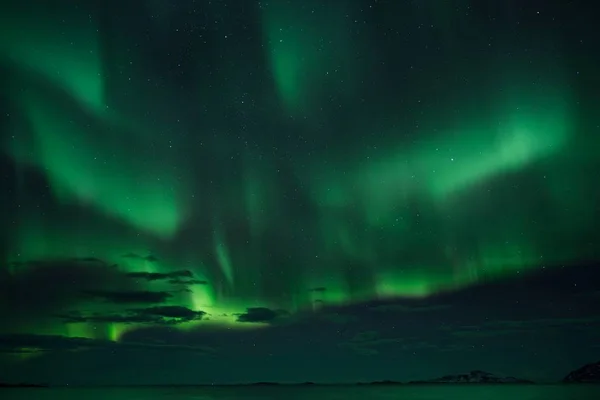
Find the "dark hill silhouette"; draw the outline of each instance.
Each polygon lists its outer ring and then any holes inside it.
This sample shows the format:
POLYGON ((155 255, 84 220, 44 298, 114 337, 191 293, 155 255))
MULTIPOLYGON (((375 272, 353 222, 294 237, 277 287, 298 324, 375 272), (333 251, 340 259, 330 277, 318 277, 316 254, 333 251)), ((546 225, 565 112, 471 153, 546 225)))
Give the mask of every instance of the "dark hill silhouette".
POLYGON ((563 380, 563 382, 568 383, 600 383, 600 361, 596 362, 585 365, 580 368, 569 373, 563 380))
POLYGON ((419 381, 412 381, 408 384, 526 384, 530 384, 534 382, 513 377, 502 377, 483 371, 475 370, 465 374, 449 375, 429 380, 419 381))

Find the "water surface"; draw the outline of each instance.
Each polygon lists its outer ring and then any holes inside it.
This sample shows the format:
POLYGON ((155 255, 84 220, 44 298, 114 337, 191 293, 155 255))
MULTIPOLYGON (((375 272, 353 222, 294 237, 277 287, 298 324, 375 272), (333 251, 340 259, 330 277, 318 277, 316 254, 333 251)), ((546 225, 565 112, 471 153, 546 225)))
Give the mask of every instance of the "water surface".
POLYGON ((415 400, 562 400, 600 400, 600 385, 501 385, 469 386, 465 385, 447 386, 406 386, 329 386, 289 387, 186 387, 134 388, 61 388, 39 389, 5 389, 0 391, 0 398, 7 400, 96 400, 104 399, 119 400, 234 400, 240 399, 257 400, 355 400, 367 399, 371 400, 388 399, 415 400))

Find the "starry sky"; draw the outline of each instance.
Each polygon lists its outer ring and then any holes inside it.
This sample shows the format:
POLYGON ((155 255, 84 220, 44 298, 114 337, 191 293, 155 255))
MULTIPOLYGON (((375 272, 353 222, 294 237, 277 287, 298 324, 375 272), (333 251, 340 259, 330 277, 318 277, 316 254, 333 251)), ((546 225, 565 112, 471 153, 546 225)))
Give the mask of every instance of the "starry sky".
POLYGON ((228 383, 257 381, 320 382, 423 379, 477 369, 542 381, 558 379, 582 364, 600 359, 600 187, 600 122, 598 109, 600 46, 592 2, 573 1, 309 0, 271 1, 145 0, 121 2, 60 0, 4 1, 0 7, 0 224, 0 380, 79 384, 228 383))

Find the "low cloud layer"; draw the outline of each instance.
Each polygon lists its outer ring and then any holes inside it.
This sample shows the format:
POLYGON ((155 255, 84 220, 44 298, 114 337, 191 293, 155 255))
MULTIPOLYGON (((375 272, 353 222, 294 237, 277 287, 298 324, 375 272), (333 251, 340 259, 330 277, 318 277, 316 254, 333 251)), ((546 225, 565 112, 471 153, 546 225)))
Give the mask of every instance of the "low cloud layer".
POLYGON ((248 323, 270 323, 275 321, 289 314, 285 311, 281 310, 273 310, 268 308, 260 307, 254 308, 248 308, 245 313, 239 314, 237 318, 237 322, 248 323))

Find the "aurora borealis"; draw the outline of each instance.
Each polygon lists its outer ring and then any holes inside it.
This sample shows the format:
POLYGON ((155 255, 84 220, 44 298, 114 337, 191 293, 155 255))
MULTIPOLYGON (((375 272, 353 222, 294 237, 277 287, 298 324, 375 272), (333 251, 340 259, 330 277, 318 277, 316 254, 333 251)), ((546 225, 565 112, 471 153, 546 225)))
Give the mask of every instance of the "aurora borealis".
MULTIPOLYGON (((54 376, 47 366, 56 365, 111 365, 99 349, 108 349, 120 360, 133 353, 155 375, 171 381, 263 379, 260 374, 223 373, 232 362, 236 371, 247 371, 259 356, 268 375, 298 361, 281 379, 345 380, 364 376, 363 365, 391 363, 377 346, 396 346, 394 351, 429 354, 402 373, 417 377, 438 354, 437 372, 450 367, 449 357, 464 349, 463 359, 509 369, 501 354, 518 342, 484 332, 510 322, 512 331, 552 326, 552 335, 534 341, 556 349, 555 358, 570 353, 574 364, 599 345, 598 282, 600 195, 600 125, 597 114, 598 57, 591 14, 577 9, 576 2, 561 5, 544 2, 469 2, 344 0, 270 1, 86 2, 55 0, 2 3, 0 17, 2 194, 0 266, 0 365, 52 381, 123 382, 136 378, 134 362, 99 379, 87 379, 72 370, 54 376), (165 360, 187 366, 167 375, 151 360, 157 350, 165 360), (325 354, 336 348, 323 365, 336 373, 323 372, 310 355, 325 354), (353 373, 333 365, 362 365, 353 373), (479 344, 492 354, 473 355, 479 344)), ((545 378, 557 372, 526 365, 523 373, 545 378)))

